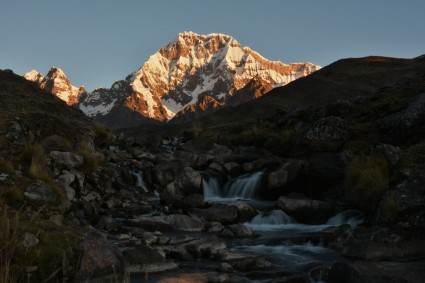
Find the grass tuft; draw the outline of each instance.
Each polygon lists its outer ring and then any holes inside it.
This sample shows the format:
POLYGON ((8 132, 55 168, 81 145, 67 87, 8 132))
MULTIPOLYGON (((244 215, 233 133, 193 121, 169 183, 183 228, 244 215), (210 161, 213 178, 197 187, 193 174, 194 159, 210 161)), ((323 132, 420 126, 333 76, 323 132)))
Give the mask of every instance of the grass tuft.
POLYGON ((363 155, 361 156, 355 156, 347 167, 344 186, 346 199, 353 205, 368 213, 372 213, 376 210, 377 206, 387 190, 388 190, 388 162, 384 157, 377 155, 371 155, 367 156, 363 155))
POLYGON ((104 163, 104 159, 103 155, 99 154, 95 154, 88 146, 83 146, 79 151, 78 153, 82 156, 84 160, 84 164, 80 167, 79 168, 83 173, 88 174, 89 174, 95 171, 104 163))

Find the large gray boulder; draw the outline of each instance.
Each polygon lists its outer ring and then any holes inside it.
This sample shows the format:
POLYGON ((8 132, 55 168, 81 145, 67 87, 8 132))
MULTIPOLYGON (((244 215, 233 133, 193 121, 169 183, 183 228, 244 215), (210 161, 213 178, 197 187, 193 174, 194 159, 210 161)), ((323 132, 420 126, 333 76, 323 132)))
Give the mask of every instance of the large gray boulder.
POLYGON ((108 241, 104 235, 96 231, 91 231, 80 245, 80 249, 82 252, 79 269, 79 279, 83 282, 91 282, 91 280, 96 278, 111 275, 119 275, 124 272, 125 264, 124 259, 119 250, 108 241))
POLYGON ((49 157, 51 161, 52 162, 56 165, 61 165, 65 167, 72 168, 78 167, 82 165, 83 165, 84 161, 83 157, 80 155, 69 152, 68 152, 53 151, 49 153, 49 157))
POLYGON ((40 181, 38 181, 38 182, 29 186, 24 194, 27 197, 34 200, 49 201, 53 201, 57 200, 57 196, 51 188, 51 187, 40 181))
POLYGON ((333 214, 333 207, 330 203, 323 201, 304 198, 300 196, 281 196, 278 200, 278 205, 284 212, 293 217, 299 222, 309 224, 322 224, 326 222, 333 214))
POLYGON ((169 215, 166 219, 168 223, 176 229, 176 230, 188 232, 200 232, 204 230, 204 224, 199 219, 185 215, 178 214, 174 214, 173 215, 169 215))

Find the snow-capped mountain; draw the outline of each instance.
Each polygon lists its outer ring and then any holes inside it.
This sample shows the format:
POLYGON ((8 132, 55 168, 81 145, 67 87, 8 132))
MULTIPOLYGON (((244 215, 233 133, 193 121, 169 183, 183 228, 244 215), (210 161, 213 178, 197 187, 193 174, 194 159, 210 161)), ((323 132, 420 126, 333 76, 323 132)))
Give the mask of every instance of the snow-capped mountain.
POLYGON ((287 64, 277 61, 269 61, 256 52, 247 47, 243 47, 233 37, 222 34, 215 34, 201 35, 191 32, 185 32, 179 34, 175 40, 159 50, 146 61, 141 68, 132 73, 123 80, 115 82, 110 89, 97 89, 92 92, 80 97, 79 108, 88 115, 115 127, 121 127, 132 126, 139 121, 146 121, 146 118, 162 121, 169 120, 186 107, 204 101, 215 102, 208 105, 223 105, 237 90, 241 89, 255 77, 275 87, 284 85, 296 79, 307 75, 321 68, 310 63, 301 63, 287 64), (131 121, 117 121, 117 117, 125 117, 131 121))
POLYGON ((60 68, 52 67, 46 76, 44 76, 36 70, 33 70, 23 75, 28 80, 35 82, 43 89, 55 95, 64 101, 69 105, 74 105, 78 103, 78 98, 81 94, 86 93, 84 86, 78 88, 72 85, 70 81, 64 73, 60 68))

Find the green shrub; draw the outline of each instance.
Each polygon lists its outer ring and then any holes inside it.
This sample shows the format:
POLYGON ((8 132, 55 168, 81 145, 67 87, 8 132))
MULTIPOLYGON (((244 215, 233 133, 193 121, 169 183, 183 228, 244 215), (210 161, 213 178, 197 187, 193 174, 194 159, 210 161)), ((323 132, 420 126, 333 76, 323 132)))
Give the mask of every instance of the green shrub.
POLYGON ((364 211, 368 213, 373 213, 388 188, 388 162, 384 157, 376 155, 364 156, 355 156, 347 167, 344 185, 345 191, 345 196, 348 202, 364 211))

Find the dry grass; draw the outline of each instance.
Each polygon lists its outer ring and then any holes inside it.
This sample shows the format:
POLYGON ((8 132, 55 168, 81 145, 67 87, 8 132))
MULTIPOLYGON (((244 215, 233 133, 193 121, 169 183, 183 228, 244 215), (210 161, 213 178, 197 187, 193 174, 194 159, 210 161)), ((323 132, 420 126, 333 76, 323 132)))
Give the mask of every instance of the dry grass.
POLYGON ((13 264, 13 259, 15 255, 16 249, 22 240, 23 238, 23 231, 21 223, 21 218, 23 213, 22 209, 12 213, 3 199, 0 199, 0 283, 18 282, 19 278, 19 272, 13 264))
POLYGON ((114 143, 116 139, 116 136, 107 128, 101 125, 97 124, 95 124, 93 128, 94 137, 95 145, 101 148, 104 148, 114 143))
POLYGON ((84 146, 79 150, 78 154, 82 156, 84 160, 84 164, 80 167, 79 168, 83 173, 88 174, 89 174, 97 170, 104 162, 104 158, 103 156, 99 154, 95 154, 88 146, 84 146))
POLYGON ((0 172, 9 173, 13 171, 13 165, 11 161, 7 160, 2 156, 0 154, 0 172))
POLYGON ((364 155, 360 156, 355 156, 347 167, 346 172, 345 183, 344 183, 346 199, 351 203, 367 213, 373 213, 377 207, 378 204, 387 190, 389 185, 388 182, 388 163, 386 159, 377 155, 371 155, 367 156, 364 155))

